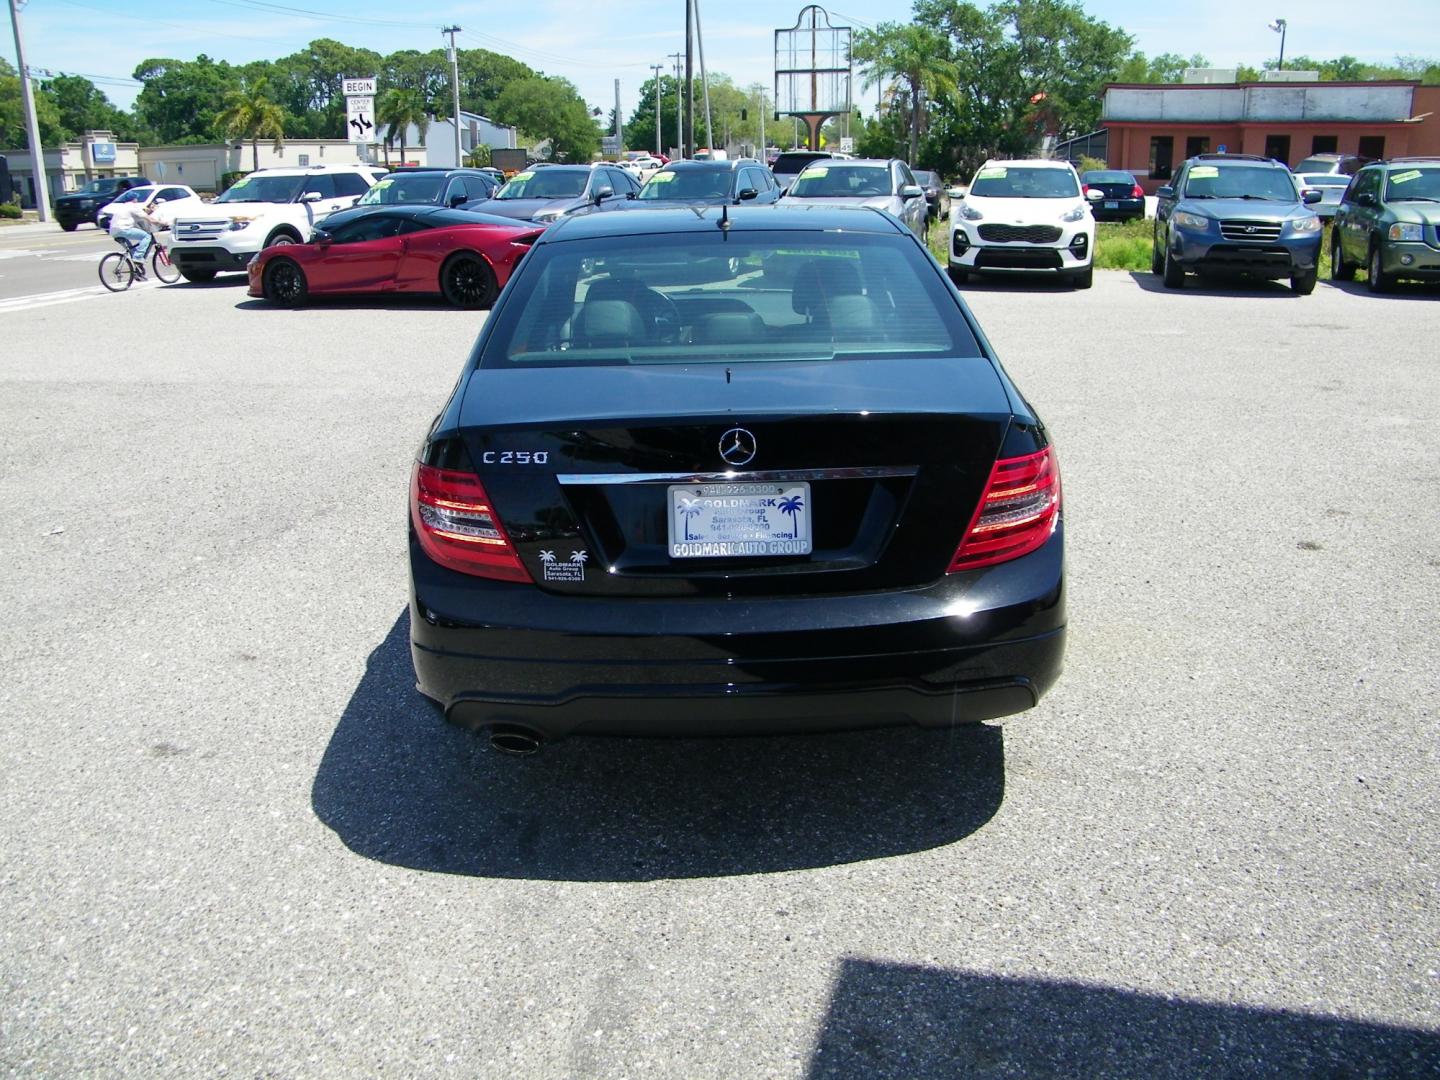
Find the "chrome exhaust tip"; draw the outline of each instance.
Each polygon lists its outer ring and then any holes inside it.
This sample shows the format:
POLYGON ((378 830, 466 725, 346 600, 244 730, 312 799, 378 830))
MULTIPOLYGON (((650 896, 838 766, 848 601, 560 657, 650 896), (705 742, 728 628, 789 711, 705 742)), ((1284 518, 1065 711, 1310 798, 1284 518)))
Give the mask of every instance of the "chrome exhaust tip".
POLYGON ((497 725, 489 730, 489 745, 497 752, 517 756, 527 756, 535 754, 539 749, 543 740, 537 732, 527 728, 511 725, 497 725))

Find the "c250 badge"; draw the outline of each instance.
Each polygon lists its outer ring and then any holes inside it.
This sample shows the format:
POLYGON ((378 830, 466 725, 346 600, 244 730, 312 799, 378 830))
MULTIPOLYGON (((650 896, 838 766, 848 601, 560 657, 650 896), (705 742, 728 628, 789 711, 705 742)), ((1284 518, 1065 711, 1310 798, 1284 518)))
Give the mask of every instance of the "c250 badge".
POLYGON ((544 450, 538 451, 514 450, 497 450, 482 452, 482 463, 487 465, 502 464, 510 464, 525 465, 529 464, 542 465, 548 462, 549 452, 544 450))

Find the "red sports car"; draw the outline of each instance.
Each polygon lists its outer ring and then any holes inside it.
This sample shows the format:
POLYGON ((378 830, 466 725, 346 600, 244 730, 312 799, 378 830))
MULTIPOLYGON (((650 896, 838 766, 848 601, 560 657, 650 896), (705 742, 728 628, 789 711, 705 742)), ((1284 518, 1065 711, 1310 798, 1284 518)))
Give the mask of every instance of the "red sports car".
POLYGON ((534 225, 500 217, 428 205, 367 207, 334 213, 305 244, 280 244, 266 248, 249 264, 249 295, 292 307, 303 305, 310 295, 376 293, 441 294, 453 305, 466 308, 489 308, 516 265, 542 230, 534 225))

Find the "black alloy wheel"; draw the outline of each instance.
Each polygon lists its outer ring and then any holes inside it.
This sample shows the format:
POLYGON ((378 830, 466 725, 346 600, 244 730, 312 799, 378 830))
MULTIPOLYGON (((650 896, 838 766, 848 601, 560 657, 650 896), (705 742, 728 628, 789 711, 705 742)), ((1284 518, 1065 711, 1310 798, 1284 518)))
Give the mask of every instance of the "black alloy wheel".
POLYGON ((1163 273, 1163 258, 1156 239, 1152 234, 1152 251, 1151 270, 1152 274, 1159 275, 1163 273))
POLYGON ((1355 274, 1356 268, 1345 263, 1342 242, 1337 228, 1332 232, 1331 247, 1331 279, 1337 281, 1353 281, 1355 274))
POLYGON ((299 307, 304 303, 308 295, 308 285, 303 270, 290 258, 273 258, 266 268, 263 280, 263 292, 266 298, 277 304, 288 307, 299 307))
POLYGON ((494 273, 482 259, 472 254, 462 254, 454 257, 443 267, 441 274, 441 290, 447 302, 457 307, 468 309, 483 309, 492 306, 498 289, 494 273))

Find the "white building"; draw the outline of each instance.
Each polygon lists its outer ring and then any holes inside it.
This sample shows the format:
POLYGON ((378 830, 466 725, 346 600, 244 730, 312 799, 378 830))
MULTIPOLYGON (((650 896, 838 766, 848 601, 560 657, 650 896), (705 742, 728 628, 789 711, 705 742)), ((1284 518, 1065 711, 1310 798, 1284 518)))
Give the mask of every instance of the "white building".
MULTIPOLYGON (((390 164, 428 165, 435 167, 456 167, 464 163, 454 161, 454 126, 451 118, 431 118, 422 143, 417 126, 410 124, 404 134, 405 159, 402 163, 399 158, 400 142, 398 135, 391 143, 390 164)), ((514 148, 517 144, 516 128, 499 125, 485 116, 461 110, 461 135, 462 157, 471 154, 475 147, 483 145, 493 148, 514 148)), ((383 142, 389 133, 389 125, 379 125, 376 130, 376 137, 383 145, 375 147, 371 159, 382 163, 386 160, 383 142)))

